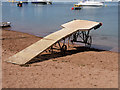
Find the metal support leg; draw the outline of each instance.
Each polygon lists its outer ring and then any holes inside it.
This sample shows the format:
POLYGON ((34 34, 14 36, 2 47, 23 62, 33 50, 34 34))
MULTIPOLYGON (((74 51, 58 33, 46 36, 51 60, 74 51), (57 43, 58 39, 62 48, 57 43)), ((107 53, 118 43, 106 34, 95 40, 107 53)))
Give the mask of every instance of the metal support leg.
POLYGON ((68 47, 70 47, 69 43, 70 39, 70 35, 68 38, 68 47))

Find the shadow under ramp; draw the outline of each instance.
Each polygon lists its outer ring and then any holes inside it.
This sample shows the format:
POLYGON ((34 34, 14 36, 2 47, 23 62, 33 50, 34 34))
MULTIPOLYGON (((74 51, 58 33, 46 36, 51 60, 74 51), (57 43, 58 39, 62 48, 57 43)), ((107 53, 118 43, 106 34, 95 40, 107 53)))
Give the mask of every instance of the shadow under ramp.
POLYGON ((38 55, 31 60, 27 63, 25 64, 30 64, 42 62, 48 60, 56 58, 63 57, 69 55, 76 54, 82 52, 93 51, 98 52, 107 51, 105 50, 97 49, 93 48, 89 48, 82 46, 78 46, 80 47, 73 47, 74 49, 67 50, 65 54, 64 55, 60 53, 62 52, 57 52, 53 51, 53 53, 48 53, 50 54, 45 53, 47 54, 42 54, 38 55))

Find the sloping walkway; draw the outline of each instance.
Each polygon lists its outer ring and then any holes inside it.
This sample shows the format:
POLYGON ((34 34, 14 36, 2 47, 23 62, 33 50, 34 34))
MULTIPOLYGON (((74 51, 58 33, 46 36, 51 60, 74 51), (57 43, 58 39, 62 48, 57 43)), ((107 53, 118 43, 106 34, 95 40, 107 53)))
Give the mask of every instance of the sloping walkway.
POLYGON ((39 54, 40 54, 50 47, 57 42, 62 39, 67 37, 67 36, 72 34, 77 31, 79 30, 83 31, 81 30, 90 30, 99 24, 99 22, 96 22, 84 20, 74 20, 72 21, 62 25, 63 28, 64 26, 64 28, 49 35, 40 40, 28 47, 14 55, 10 57, 6 60, 5 61, 16 64, 24 64, 28 62, 33 58, 39 54))

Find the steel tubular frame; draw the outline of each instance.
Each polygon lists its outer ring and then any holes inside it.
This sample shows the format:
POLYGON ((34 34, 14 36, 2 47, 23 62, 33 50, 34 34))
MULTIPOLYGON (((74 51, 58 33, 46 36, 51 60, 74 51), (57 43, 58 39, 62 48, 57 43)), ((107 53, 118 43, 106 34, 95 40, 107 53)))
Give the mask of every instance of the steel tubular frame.
POLYGON ((60 50, 62 55, 64 55, 67 50, 67 46, 69 47, 70 40, 73 45, 75 41, 76 42, 84 43, 85 45, 85 46, 90 48, 92 43, 92 37, 88 34, 90 34, 90 30, 86 31, 78 31, 72 34, 67 37, 66 37, 61 40, 57 42, 49 48, 49 52, 52 52, 53 54, 53 49, 60 50), (68 42, 66 46, 66 44, 65 40, 67 39, 65 38, 68 38, 68 42), (80 40, 78 41, 78 38, 82 40, 80 40), (63 41, 63 43, 59 43, 62 41, 63 41), (53 48, 53 46, 55 47, 57 48, 53 48), (56 45, 57 44, 59 45, 56 45), (61 44, 62 44, 62 45, 61 46, 61 44))
POLYGON ((86 48, 87 47, 91 47, 92 41, 92 37, 88 34, 90 34, 90 30, 86 31, 79 31, 73 34, 72 37, 71 43, 72 41, 72 43, 75 42, 85 43, 86 48), (82 40, 78 41, 78 39, 79 38, 82 40))

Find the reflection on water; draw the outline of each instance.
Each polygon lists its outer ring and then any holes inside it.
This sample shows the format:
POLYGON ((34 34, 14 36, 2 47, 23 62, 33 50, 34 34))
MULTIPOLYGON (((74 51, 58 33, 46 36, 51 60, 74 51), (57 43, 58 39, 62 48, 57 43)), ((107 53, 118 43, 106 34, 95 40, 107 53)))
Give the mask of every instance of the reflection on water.
POLYGON ((45 36, 60 29, 60 25, 66 22, 74 19, 91 20, 101 22, 103 23, 103 25, 100 29, 94 30, 92 30, 91 34, 93 37, 93 44, 96 45, 101 45, 114 48, 117 47, 118 27, 118 3, 104 3, 108 6, 106 7, 84 7, 80 10, 71 10, 71 6, 72 8, 74 3, 53 3, 53 5, 38 5, 29 3, 27 4, 23 4, 23 7, 16 7, 16 3, 3 3, 2 7, 3 21, 9 21, 12 23, 12 27, 11 29, 13 30, 30 33, 39 36, 45 36))

